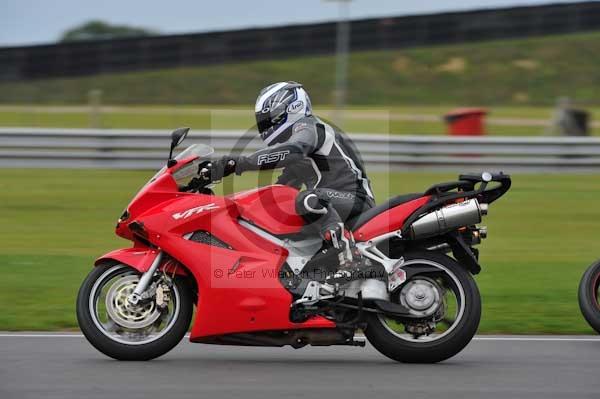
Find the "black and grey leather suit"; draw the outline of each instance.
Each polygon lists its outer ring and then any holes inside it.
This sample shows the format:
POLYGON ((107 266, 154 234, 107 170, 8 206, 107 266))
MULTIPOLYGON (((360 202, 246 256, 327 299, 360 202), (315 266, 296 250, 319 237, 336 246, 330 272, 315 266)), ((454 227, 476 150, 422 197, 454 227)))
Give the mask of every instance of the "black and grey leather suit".
POLYGON ((307 116, 292 125, 281 137, 277 143, 246 156, 238 158, 235 170, 238 174, 248 170, 262 170, 280 168, 285 168, 276 183, 292 186, 300 189, 305 186, 306 190, 300 192, 296 200, 296 210, 306 221, 319 229, 322 234, 338 226, 347 220, 374 206, 374 197, 362 161, 356 148, 349 138, 341 131, 313 116, 307 116))

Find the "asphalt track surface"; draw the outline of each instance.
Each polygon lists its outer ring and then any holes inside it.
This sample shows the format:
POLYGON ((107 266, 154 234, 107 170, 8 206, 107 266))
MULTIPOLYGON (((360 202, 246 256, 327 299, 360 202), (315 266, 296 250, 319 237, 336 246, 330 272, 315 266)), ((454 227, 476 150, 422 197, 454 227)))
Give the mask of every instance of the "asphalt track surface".
POLYGON ((194 344, 184 341, 172 352, 159 359, 148 362, 118 362, 105 357, 93 349, 80 334, 50 334, 0 333, 0 399, 51 398, 114 398, 123 399, 140 398, 163 399, 188 398, 243 398, 247 399, 290 398, 485 398, 600 398, 600 337, 493 337, 487 336, 477 337, 462 353, 450 360, 436 365, 412 365, 396 363, 382 356, 367 344, 366 348, 344 347, 307 347, 302 349, 225 347, 194 344))

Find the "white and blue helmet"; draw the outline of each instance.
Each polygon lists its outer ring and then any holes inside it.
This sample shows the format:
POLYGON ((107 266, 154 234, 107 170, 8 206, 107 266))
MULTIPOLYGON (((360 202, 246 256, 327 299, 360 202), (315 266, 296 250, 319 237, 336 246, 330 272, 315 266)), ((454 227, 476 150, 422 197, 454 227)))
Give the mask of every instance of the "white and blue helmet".
POLYGON ((262 139, 268 146, 279 142, 282 138, 282 134, 289 132, 289 127, 304 117, 312 114, 310 98, 300 83, 289 81, 291 82, 281 82, 273 84, 262 89, 257 99, 255 107, 255 112, 257 127, 262 139))

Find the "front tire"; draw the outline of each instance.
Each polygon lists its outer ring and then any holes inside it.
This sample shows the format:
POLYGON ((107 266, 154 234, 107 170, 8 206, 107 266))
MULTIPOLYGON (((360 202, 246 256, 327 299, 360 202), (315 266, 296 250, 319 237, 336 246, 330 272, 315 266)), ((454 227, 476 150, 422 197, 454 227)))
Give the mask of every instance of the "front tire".
MULTIPOLYGON (((438 268, 440 272, 439 276, 434 275, 415 274, 394 292, 398 293, 412 281, 422 281, 425 287, 441 287, 444 280, 451 286, 451 292, 458 294, 456 304, 452 306, 443 306, 447 313, 455 313, 454 325, 447 321, 448 327, 445 331, 419 335, 407 333, 406 326, 401 326, 377 314, 369 314, 367 320, 367 327, 365 334, 370 343, 381 353, 394 360, 407 363, 436 363, 447 359, 459 353, 471 340, 477 331, 481 315, 481 298, 473 277, 453 259, 443 254, 431 252, 415 252, 404 255, 405 267, 412 267, 425 266, 438 268), (454 309, 449 312, 450 307, 454 309)), ((392 295, 392 301, 400 302, 399 295, 392 295)), ((445 313, 439 317, 448 317, 445 313)))
POLYGON ((596 332, 600 333, 600 304, 599 299, 600 277, 600 261, 597 261, 588 268, 584 274, 579 285, 578 298, 580 308, 584 317, 589 324, 596 332))
POLYGON ((168 293, 169 301, 166 309, 159 309, 154 299, 136 307, 125 306, 123 297, 136 286, 140 274, 134 269, 122 264, 105 264, 94 268, 85 279, 79 291, 76 304, 78 322, 81 330, 89 342, 102 353, 117 360, 138 361, 149 360, 165 354, 178 344, 187 332, 193 313, 193 295, 186 281, 179 278, 174 279, 168 293))

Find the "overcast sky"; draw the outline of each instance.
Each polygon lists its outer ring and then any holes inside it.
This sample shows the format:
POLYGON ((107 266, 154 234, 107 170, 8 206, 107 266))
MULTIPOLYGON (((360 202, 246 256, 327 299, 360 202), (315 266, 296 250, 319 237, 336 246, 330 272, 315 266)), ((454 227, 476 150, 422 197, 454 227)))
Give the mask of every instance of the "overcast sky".
MULTIPOLYGON (((99 19, 114 23, 127 24, 157 29, 165 34, 195 32, 323 21, 335 19, 338 14, 337 3, 320 0, 186 0, 0 0, 0 46, 44 43, 56 41, 65 30, 88 20, 99 19)), ((577 1, 516 0, 353 0, 350 7, 350 18, 360 18, 378 16, 390 16, 483 8, 577 1)))

